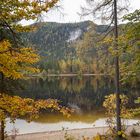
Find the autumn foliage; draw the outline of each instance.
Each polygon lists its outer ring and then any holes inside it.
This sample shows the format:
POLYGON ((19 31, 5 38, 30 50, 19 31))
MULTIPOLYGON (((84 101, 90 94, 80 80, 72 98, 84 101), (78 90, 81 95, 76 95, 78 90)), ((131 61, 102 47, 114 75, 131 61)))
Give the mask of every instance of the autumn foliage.
POLYGON ((9 41, 8 40, 4 40, 0 42, 0 51, 4 53, 1 53, 0 56, 0 62, 1 66, 0 68, 0 72, 4 74, 5 77, 16 79, 20 78, 24 78, 23 77, 24 72, 36 72, 40 71, 38 69, 31 66, 33 64, 38 61, 39 61, 39 57, 32 48, 25 48, 27 47, 21 48, 17 48, 13 49, 9 41))
POLYGON ((25 46, 22 41, 21 41, 18 33, 28 31, 33 29, 27 26, 22 26, 22 24, 20 24, 20 21, 25 20, 37 20, 40 15, 44 12, 48 12, 58 1, 59 0, 3 0, 5 1, 0 1, 0 79, 3 86, 1 86, 0 93, 0 110, 1 132, 1 140, 4 140, 4 126, 5 120, 8 116, 13 122, 18 118, 23 116, 25 117, 30 121, 33 119, 38 117, 42 109, 52 109, 60 112, 64 115, 66 115, 69 117, 71 111, 67 108, 60 105, 58 100, 54 99, 40 100, 35 101, 35 100, 28 98, 22 98, 18 96, 9 96, 4 88, 4 84, 5 78, 15 79, 19 79, 24 78, 26 74, 34 73, 40 71, 32 65, 39 61, 39 57, 35 50, 30 46, 25 46))
POLYGON ((31 120, 36 118, 39 117, 39 112, 40 114, 41 109, 52 109, 58 111, 62 113, 68 117, 69 117, 71 110, 65 107, 62 107, 57 100, 52 99, 42 100, 38 100, 36 101, 32 99, 28 98, 22 98, 18 96, 10 96, 3 93, 1 94, 0 95, 0 120, 5 120, 8 116, 13 121, 17 118, 22 116, 26 116, 28 121, 32 121, 31 120))

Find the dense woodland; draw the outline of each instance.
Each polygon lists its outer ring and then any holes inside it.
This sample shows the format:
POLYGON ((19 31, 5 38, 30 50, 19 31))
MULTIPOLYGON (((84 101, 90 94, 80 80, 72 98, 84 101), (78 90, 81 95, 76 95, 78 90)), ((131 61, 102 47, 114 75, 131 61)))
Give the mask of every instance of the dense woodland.
MULTIPOLYGON (((13 88, 18 89, 17 83, 19 79, 24 79, 28 76, 45 76, 48 74, 71 74, 76 73, 79 77, 83 74, 103 74, 108 75, 108 78, 115 76, 116 84, 115 83, 116 92, 115 90, 117 96, 111 95, 105 98, 104 106, 109 113, 113 113, 113 117, 117 117, 120 121, 113 133, 114 137, 121 139, 125 135, 121 128, 121 118, 129 118, 129 113, 136 110, 126 110, 125 104, 128 103, 128 97, 120 94, 119 88, 123 88, 127 85, 134 88, 138 86, 140 82, 140 11, 139 9, 129 14, 123 16, 122 20, 127 24, 117 25, 117 13, 120 9, 119 5, 117 10, 116 0, 102 0, 102 3, 96 6, 94 12, 99 10, 107 6, 114 6, 113 16, 114 25, 109 26, 105 25, 98 25, 90 21, 87 21, 79 23, 68 23, 64 24, 58 23, 40 23, 36 22, 34 25, 24 26, 20 23, 23 20, 32 20, 37 21, 43 12, 47 12, 57 4, 58 0, 11 0, 0 1, 0 125, 1 129, 0 136, 1 140, 5 140, 5 129, 6 119, 9 118, 14 123, 17 118, 24 117, 29 121, 38 117, 42 110, 55 110, 69 117, 73 111, 65 106, 61 105, 57 99, 39 99, 39 100, 28 98, 23 98, 19 96, 12 96, 15 95, 13 88), (116 34, 113 32, 115 26, 116 34), (117 71, 115 73, 114 68, 115 67, 117 71), (118 30, 120 34, 117 34, 118 30)), ((79 92, 84 84, 83 81, 74 82, 72 79, 68 82, 65 78, 60 80, 64 80, 63 84, 59 84, 60 89, 66 90, 66 92, 72 90, 75 92, 79 92), (76 87, 76 83, 78 87, 72 88, 71 84, 76 87)), ((86 97, 82 98, 78 96, 74 101, 80 100, 82 105, 83 103, 91 103, 89 100, 85 101, 86 97)), ((96 98, 103 101, 101 92, 98 93, 96 98)), ((98 87, 98 80, 96 80, 94 90, 102 88, 103 87, 98 87)), ((140 108, 137 108, 136 113, 140 112, 140 108)), ((139 98, 135 103, 140 103, 139 98)), ((55 91, 55 85, 51 90, 55 91)), ((108 83, 102 83, 108 86, 108 83)), ((117 124, 112 122, 114 126, 117 124)), ((53 98, 56 97, 54 93, 53 98)), ((63 98, 61 95, 59 99, 63 98)), ((95 99, 93 102, 97 103, 95 99)), ((91 104, 91 108, 94 106, 91 104)), ((83 93, 85 96, 86 92, 83 93)))
MULTIPOLYGON (((34 32, 26 33, 22 36, 25 36, 24 41, 26 42, 30 42, 38 51, 41 57, 41 61, 39 63, 39 68, 44 69, 48 72, 53 73, 77 73, 81 71, 87 73, 93 73, 93 69, 91 65, 90 67, 91 59, 96 56, 95 45, 93 45, 93 41, 95 44, 96 40, 93 38, 91 41, 86 39, 91 30, 97 34, 101 34, 106 30, 107 26, 103 25, 97 25, 90 21, 84 21, 86 22, 74 23, 38 23, 31 26, 35 26, 35 28, 37 28, 34 32), (89 43, 84 45, 87 47, 86 54, 91 57, 87 57, 87 59, 81 59, 79 56, 79 52, 78 54, 79 49, 78 44, 82 43, 83 41, 89 43), (84 65, 88 59, 90 61, 89 66, 85 66, 84 65), (84 66, 83 70, 81 68, 84 66)), ((82 44, 79 46, 83 46, 82 44)))
MULTIPOLYGON (((41 57, 40 61, 36 64, 41 70, 41 75, 54 74, 72 73, 81 74, 86 73, 91 74, 89 73, 96 74, 102 74, 113 75, 114 73, 113 64, 114 66, 114 51, 112 46, 113 44, 113 40, 112 38, 113 34, 112 27, 109 28, 109 34, 104 38, 107 32, 108 26, 106 25, 97 25, 90 21, 84 21, 86 22, 74 23, 39 23, 32 25, 37 29, 33 32, 26 33, 22 33, 23 41, 27 42, 33 45, 33 46, 41 57)), ((120 67, 122 79, 128 82, 133 80, 134 84, 140 81, 139 77, 139 33, 136 31, 139 31, 139 26, 140 26, 138 21, 134 22, 132 21, 136 19, 130 19, 129 15, 123 18, 130 23, 119 25, 119 32, 120 34, 119 39, 119 43, 120 67)), ((137 11, 133 14, 139 14, 139 11, 137 11)), ((137 18, 136 16, 131 18, 137 18)))

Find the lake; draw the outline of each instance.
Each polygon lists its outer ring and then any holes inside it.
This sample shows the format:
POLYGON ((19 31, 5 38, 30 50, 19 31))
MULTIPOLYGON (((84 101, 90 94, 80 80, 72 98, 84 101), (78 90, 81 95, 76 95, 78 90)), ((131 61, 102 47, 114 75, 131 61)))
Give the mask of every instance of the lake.
MULTIPOLYGON (((54 77, 31 78, 24 80, 19 80, 16 84, 16 89, 12 89, 15 91, 10 93, 14 95, 18 95, 22 97, 29 97, 35 99, 46 99, 51 98, 60 100, 62 105, 70 107, 75 109, 75 113, 69 118, 67 118, 58 113, 54 112, 43 112, 39 118, 28 124, 24 119, 19 119, 13 124, 8 123, 6 129, 9 133, 13 129, 18 129, 19 133, 30 133, 37 132, 52 131, 65 129, 88 128, 95 127, 106 126, 105 119, 106 118, 104 109, 102 106, 105 96, 110 94, 114 92, 115 87, 112 79, 107 76, 91 76, 75 77, 77 76, 71 77, 59 77, 54 77)), ((122 86, 121 90, 123 94, 126 94, 129 98, 129 102, 128 107, 135 107, 134 100, 140 96, 140 88, 132 87, 122 86)), ((126 120, 126 124, 132 124, 137 122, 137 120, 126 120)))

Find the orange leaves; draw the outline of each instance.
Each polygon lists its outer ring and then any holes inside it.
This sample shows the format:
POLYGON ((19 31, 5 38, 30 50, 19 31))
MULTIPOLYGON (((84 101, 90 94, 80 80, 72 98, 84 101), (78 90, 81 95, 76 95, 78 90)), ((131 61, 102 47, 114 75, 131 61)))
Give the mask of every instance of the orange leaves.
MULTIPOLYGON (((22 26, 19 22, 24 19, 27 20, 32 20, 37 19, 37 18, 42 12, 46 12, 58 2, 58 0, 3 0, 5 1, 0 1, 0 31, 2 34, 2 39, 0 36, 0 71, 4 76, 5 77, 9 78, 14 79, 24 78, 24 75, 27 75, 31 73, 38 72, 40 70, 32 66, 35 63, 39 61, 39 57, 36 53, 34 49, 30 47, 24 47, 17 41, 19 41, 16 35, 17 32, 23 32, 28 31, 33 29, 35 27, 22 26), (12 33, 12 38, 9 37, 9 33, 11 35, 12 33), (17 47, 13 46, 18 43, 17 47), (10 41, 6 40, 7 37, 10 41), (15 42, 12 44, 10 43, 15 42)), ((0 120, 6 121, 4 120, 8 117, 10 117, 11 121, 13 121, 18 118, 24 116, 30 121, 35 118, 39 117, 40 110, 44 110, 49 109, 58 111, 69 117, 71 112, 72 111, 67 108, 59 105, 59 101, 51 99, 45 100, 40 100, 36 101, 31 99, 18 97, 19 96, 10 96, 3 93, 0 93, 0 120)))
POLYGON ((35 101, 35 100, 27 98, 22 98, 18 96, 10 96, 3 93, 4 94, 0 94, 0 120, 4 120, 5 118, 10 117, 13 121, 17 118, 23 116, 27 116, 29 120, 30 121, 35 118, 37 118, 41 109, 52 109, 60 112, 68 117, 69 117, 72 111, 72 110, 69 109, 65 107, 60 106, 57 100, 52 99, 42 100, 35 101))
POLYGON ((7 40, 3 40, 5 41, 1 41, 0 44, 0 52, 5 51, 11 48, 11 45, 9 41, 7 40))
POLYGON ((70 114, 74 111, 66 107, 59 105, 59 104, 58 100, 50 99, 46 99, 48 100, 40 100, 36 101, 35 108, 42 109, 52 109, 58 111, 64 115, 68 117, 70 116, 70 114))
MULTIPOLYGON (((11 32, 13 35, 16 39, 15 34, 18 32, 23 32, 28 31, 33 29, 27 26, 23 26, 18 22, 24 19, 27 20, 33 20, 37 18, 42 12, 46 12, 55 5, 58 1, 59 0, 45 0, 41 1, 35 0, 14 0, 8 1, 10 0, 3 0, 5 1, 0 1, 0 23, 1 23, 0 27, 0 31, 3 30, 7 32, 11 32)), ((31 67, 31 65, 39 61, 39 57, 32 48, 23 47, 21 48, 13 48, 14 44, 10 44, 9 40, 2 40, 0 43, 0 72, 2 72, 3 73, 5 77, 13 78, 14 79, 23 78, 24 74, 28 74, 36 72, 39 72, 39 70, 33 67, 31 67)), ((14 41, 15 43, 15 39, 13 41, 11 38, 11 42, 14 41)), ((10 33, 5 33, 8 34, 10 33)))
POLYGON ((14 79, 23 78, 25 72, 26 73, 32 73, 39 72, 39 70, 38 69, 31 66, 33 64, 39 61, 39 57, 32 48, 16 48, 12 48, 10 42, 7 40, 5 40, 0 42, 0 72, 1 72, 6 76, 4 77, 9 77, 14 79))
MULTIPOLYGON (((59 0, 7 0, 3 0, 5 1, 0 1, 0 31, 2 31, 3 38, 1 38, 0 45, 0 71, 4 76, 5 77, 13 79, 23 78, 24 76, 25 75, 36 72, 40 72, 39 71, 38 69, 33 67, 32 65, 37 62, 39 61, 39 57, 36 53, 34 49, 29 47, 22 47, 19 42, 16 42, 17 39, 15 35, 16 35, 17 32, 23 32, 31 30, 26 26, 22 26, 19 22, 24 19, 27 20, 32 20, 37 19, 39 15, 43 12, 46 12, 55 5, 58 1, 59 0), (16 48, 14 47, 14 43, 12 45, 11 42, 15 42, 20 47, 16 48), (13 35, 13 38, 9 39, 9 33, 13 35), (10 41, 6 40, 7 37, 10 41), (4 31, 6 35, 3 34, 4 31)), ((25 98, 24 99, 17 96, 12 97, 2 93, 1 95, 0 93, 0 120, 4 120, 6 117, 10 117, 13 121, 17 118, 21 116, 29 116, 28 118, 30 119, 38 117, 40 109, 53 109, 58 111, 64 114, 65 115, 69 116, 69 115, 71 111, 67 108, 60 106, 58 101, 52 99, 35 101, 31 99, 25 98)))
POLYGON ((49 99, 45 100, 41 100, 37 101, 36 107, 39 108, 45 108, 47 105, 47 108, 55 108, 59 110, 59 105, 57 100, 49 99))

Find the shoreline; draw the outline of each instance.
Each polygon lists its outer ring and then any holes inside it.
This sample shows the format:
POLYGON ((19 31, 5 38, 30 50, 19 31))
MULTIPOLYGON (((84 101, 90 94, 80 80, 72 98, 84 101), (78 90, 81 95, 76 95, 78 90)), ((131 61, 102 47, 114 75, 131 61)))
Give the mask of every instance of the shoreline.
MULTIPOLYGON (((99 133, 99 134, 103 135, 103 134, 107 133, 107 132, 109 128, 110 127, 95 127, 91 128, 82 128, 78 129, 62 130, 54 131, 40 132, 34 133, 20 134, 15 137, 15 140, 66 140, 64 139, 65 135, 73 137, 79 140, 81 140, 84 138, 82 137, 87 137, 91 138, 99 133)), ((126 134, 128 134, 133 130, 131 129, 135 128, 137 132, 140 132, 140 126, 136 126, 132 125, 130 127, 129 125, 126 131, 126 134)), ((10 138, 12 138, 12 136, 7 137, 10 138)))
POLYGON ((81 74, 75 73, 70 73, 72 74, 69 73, 65 74, 49 74, 43 75, 37 74, 39 75, 32 75, 27 77, 43 77, 41 76, 50 77, 70 77, 83 76, 108 76, 111 74, 101 74, 103 73, 98 74, 86 73, 81 74))

